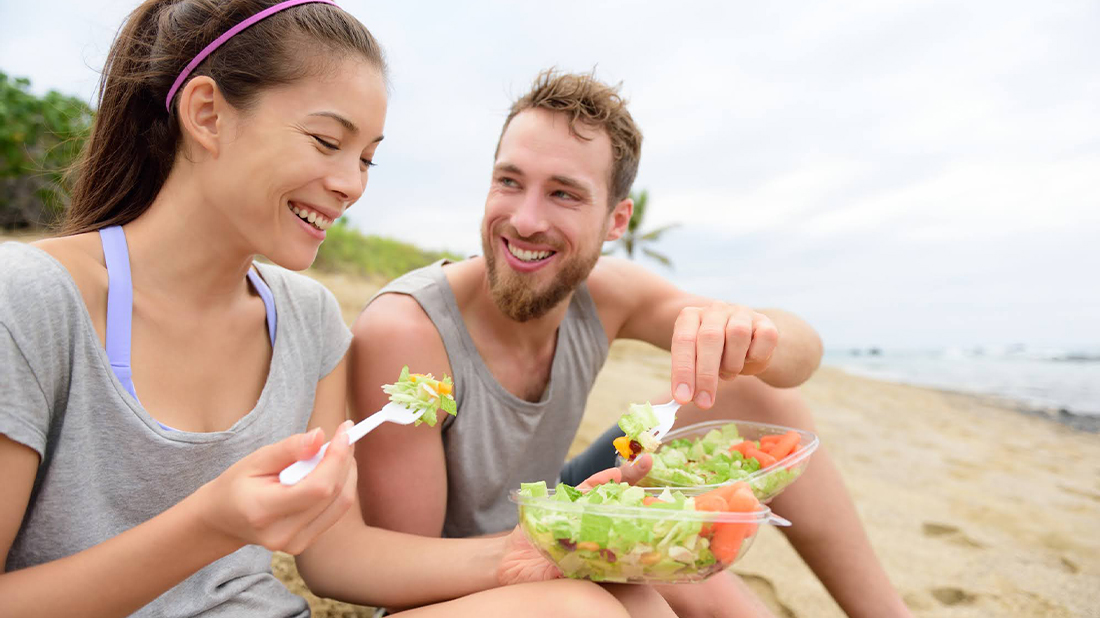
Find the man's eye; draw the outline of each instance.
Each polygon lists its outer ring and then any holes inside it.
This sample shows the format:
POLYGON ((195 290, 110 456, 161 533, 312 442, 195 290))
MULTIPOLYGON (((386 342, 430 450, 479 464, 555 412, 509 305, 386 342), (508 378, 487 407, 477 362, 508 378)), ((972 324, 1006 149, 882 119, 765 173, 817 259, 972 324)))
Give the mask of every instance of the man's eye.
POLYGON ((313 139, 319 143, 322 146, 330 150, 339 150, 338 146, 327 141, 315 135, 312 135, 313 139))
POLYGON ((502 177, 497 181, 502 185, 508 187, 514 187, 518 185, 513 179, 506 177, 502 177))
POLYGON ((573 195, 563 190, 558 190, 554 192, 553 191, 552 196, 558 198, 572 200, 576 198, 573 195))

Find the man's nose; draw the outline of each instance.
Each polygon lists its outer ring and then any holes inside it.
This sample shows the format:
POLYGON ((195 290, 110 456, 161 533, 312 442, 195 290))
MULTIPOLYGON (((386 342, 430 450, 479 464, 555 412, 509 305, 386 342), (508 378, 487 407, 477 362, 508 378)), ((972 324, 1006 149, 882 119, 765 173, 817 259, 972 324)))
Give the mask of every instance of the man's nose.
POLYGON ((545 232, 549 227, 545 217, 542 201, 536 192, 527 192, 511 217, 511 224, 522 237, 529 237, 541 232, 545 232))

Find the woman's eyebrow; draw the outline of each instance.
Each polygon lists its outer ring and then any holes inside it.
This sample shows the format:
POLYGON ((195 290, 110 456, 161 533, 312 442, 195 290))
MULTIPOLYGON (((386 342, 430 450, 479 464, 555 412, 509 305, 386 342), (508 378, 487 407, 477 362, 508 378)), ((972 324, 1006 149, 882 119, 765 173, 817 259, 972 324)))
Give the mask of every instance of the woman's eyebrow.
MULTIPOLYGON (((329 111, 322 111, 309 114, 311 116, 318 116, 330 118, 336 121, 344 127, 347 131, 353 135, 356 135, 360 132, 358 126, 345 117, 337 113, 329 111)), ((380 142, 385 138, 382 134, 372 140, 372 143, 376 142, 380 142)))
POLYGON ((357 135, 359 132, 359 128, 352 121, 337 113, 329 111, 320 111, 309 114, 311 116, 318 116, 330 118, 336 121, 344 127, 350 134, 357 135))

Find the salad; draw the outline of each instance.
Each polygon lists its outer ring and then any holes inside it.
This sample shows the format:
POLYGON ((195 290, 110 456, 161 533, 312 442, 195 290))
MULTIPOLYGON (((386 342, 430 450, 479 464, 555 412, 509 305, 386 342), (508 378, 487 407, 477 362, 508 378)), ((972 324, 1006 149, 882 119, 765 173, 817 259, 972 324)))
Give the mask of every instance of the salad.
POLYGON ((449 376, 444 375, 442 380, 437 380, 430 374, 409 373, 408 366, 404 366, 396 383, 383 385, 382 390, 389 395, 392 402, 401 404, 413 411, 424 411, 423 415, 413 425, 419 425, 422 421, 433 427, 437 422, 437 410, 441 410, 454 416, 457 414, 457 405, 453 395, 453 382, 449 376))
POLYGON ((615 439, 613 443, 617 451, 628 461, 632 461, 640 454, 644 452, 653 452, 660 446, 660 442, 649 432, 660 424, 660 422, 650 403, 641 404, 630 404, 628 412, 620 417, 618 425, 625 435, 615 439))
POLYGON ((781 427, 757 423, 713 421, 686 428, 671 435, 653 456, 653 468, 640 485, 684 487, 712 486, 737 481, 747 481, 760 500, 768 500, 782 491, 800 476, 818 442, 815 436, 781 427), (743 439, 739 426, 749 433, 758 436, 757 440, 743 439), (675 438, 677 433, 684 437, 675 438))
POLYGON ((544 482, 522 484, 519 491, 513 493, 513 500, 519 503, 520 523, 532 544, 559 567, 566 577, 603 581, 631 582, 644 581, 699 581, 728 567, 746 550, 761 523, 777 520, 760 504, 747 484, 738 483, 693 496, 674 489, 648 490, 623 483, 608 483, 596 486, 586 493, 562 483, 550 492, 544 482))

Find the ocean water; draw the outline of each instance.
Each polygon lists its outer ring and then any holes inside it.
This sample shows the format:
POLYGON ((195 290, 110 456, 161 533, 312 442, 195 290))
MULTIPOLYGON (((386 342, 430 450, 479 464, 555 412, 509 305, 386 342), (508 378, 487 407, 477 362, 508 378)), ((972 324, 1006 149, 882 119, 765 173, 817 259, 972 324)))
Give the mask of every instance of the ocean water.
POLYGON ((1072 349, 1032 348, 1019 345, 1001 348, 912 350, 870 349, 829 350, 825 355, 824 363, 850 373, 883 380, 967 393, 996 396, 1012 400, 1027 409, 1048 411, 1100 421, 1100 347, 1072 349))

